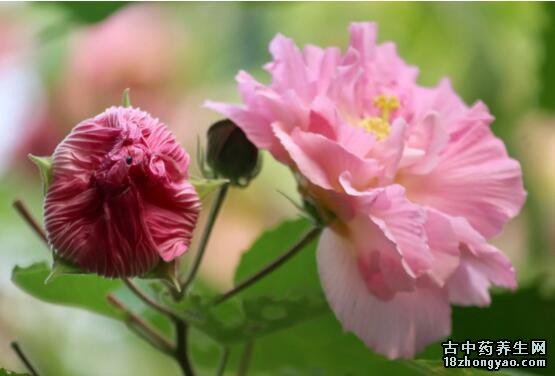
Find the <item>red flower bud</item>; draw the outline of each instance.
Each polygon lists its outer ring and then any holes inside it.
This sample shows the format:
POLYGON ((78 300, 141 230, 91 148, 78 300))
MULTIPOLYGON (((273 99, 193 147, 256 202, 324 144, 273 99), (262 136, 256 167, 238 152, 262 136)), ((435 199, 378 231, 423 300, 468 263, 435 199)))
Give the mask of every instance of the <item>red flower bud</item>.
POLYGON ((178 257, 188 249, 200 209, 200 204, 196 191, 187 180, 188 176, 189 155, 178 143, 165 125, 145 112, 133 108, 113 107, 94 118, 86 120, 77 125, 58 146, 53 154, 52 180, 47 192, 44 207, 46 229, 50 243, 59 256, 88 271, 110 277, 127 277, 146 274, 162 260, 168 262, 178 257))

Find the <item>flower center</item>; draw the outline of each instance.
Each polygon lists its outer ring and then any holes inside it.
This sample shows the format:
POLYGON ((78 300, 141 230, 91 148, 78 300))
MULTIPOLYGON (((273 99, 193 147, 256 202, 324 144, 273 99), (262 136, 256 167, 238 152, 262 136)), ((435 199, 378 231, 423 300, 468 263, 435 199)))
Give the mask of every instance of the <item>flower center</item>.
POLYGON ((391 111, 395 110, 399 108, 399 100, 394 96, 380 95, 373 98, 373 106, 381 110, 381 117, 374 116, 370 116, 363 119, 358 122, 357 126, 362 127, 365 131, 374 133, 378 141, 384 140, 390 134, 390 125, 389 120, 391 111))

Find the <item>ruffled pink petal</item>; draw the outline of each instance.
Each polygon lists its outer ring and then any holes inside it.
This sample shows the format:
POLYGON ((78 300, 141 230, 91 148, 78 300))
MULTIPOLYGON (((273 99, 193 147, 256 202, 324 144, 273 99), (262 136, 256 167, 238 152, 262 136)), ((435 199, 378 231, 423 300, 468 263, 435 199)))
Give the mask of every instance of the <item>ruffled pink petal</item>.
POLYGON ((158 263, 159 259, 156 245, 150 235, 143 218, 145 212, 137 192, 130 190, 108 200, 93 188, 89 188, 76 178, 75 180, 55 180, 48 192, 45 202, 45 224, 50 243, 60 256, 91 272, 110 277, 140 275, 146 273, 158 263))
POLYGON ((379 185, 385 185, 393 183, 397 170, 405 149, 406 128, 406 124, 402 118, 397 118, 391 127, 391 132, 388 138, 376 144, 374 148, 368 153, 367 157, 373 158, 379 161, 381 166, 383 166, 383 172, 379 180, 379 185))
POLYGON ((349 29, 350 37, 350 47, 358 52, 362 61, 367 62, 374 59, 376 51, 376 45, 377 27, 375 23, 361 22, 350 23, 349 29))
POLYGON ((385 235, 382 222, 382 228, 367 216, 357 215, 348 223, 352 244, 352 248, 355 252, 358 270, 369 292, 381 300, 390 300, 398 293, 402 291, 414 291, 416 286, 416 276, 403 258, 403 254, 392 238, 391 234, 385 235))
POLYGON ((157 245, 158 252, 164 261, 168 262, 180 256, 187 251, 190 245, 194 230, 200 211, 200 203, 198 195, 192 185, 185 181, 160 187, 155 187, 144 194, 146 211, 145 220, 152 238, 157 245))
POLYGON ((349 171, 354 178, 353 184, 357 187, 362 187, 367 186, 371 183, 373 178, 380 172, 376 161, 369 159, 364 160, 357 157, 349 152, 338 144, 318 134, 310 133, 295 129, 291 135, 287 134, 278 124, 274 124, 273 128, 276 135, 281 142, 283 146, 287 151, 301 173, 314 184, 326 189, 334 189, 339 187, 339 177, 344 171, 349 171))
POLYGON ((334 47, 323 49, 313 45, 308 45, 304 48, 303 55, 307 68, 308 81, 315 84, 317 94, 325 93, 329 87, 331 80, 332 80, 340 60, 341 54, 340 49, 334 47))
POLYGON ((303 54, 291 39, 287 38, 278 33, 270 43, 270 51, 274 59, 273 61, 265 66, 265 69, 272 73, 273 78, 272 87, 279 91, 284 92, 293 89, 302 100, 307 101, 311 100, 316 95, 316 86, 310 82, 303 54))
POLYGON ((490 244, 463 218, 451 218, 452 227, 461 244, 461 256, 460 265, 448 281, 446 286, 448 290, 450 302, 457 304, 485 306, 490 304, 489 286, 494 285, 512 289, 516 289, 516 282, 515 271, 509 259, 499 250, 490 244))
POLYGON ((395 243, 404 261, 414 275, 419 276, 427 272, 432 263, 432 257, 427 242, 427 237, 425 229, 426 218, 426 214, 425 210, 409 201, 406 197, 404 188, 398 185, 392 185, 385 188, 376 198, 369 209, 370 218, 374 223, 380 227, 388 239, 395 243))
POLYGON ((382 299, 390 299, 399 291, 413 291, 418 277, 427 274, 432 265, 433 257, 427 243, 425 228, 426 219, 425 210, 407 201, 403 188, 397 185, 362 192, 354 189, 349 182, 350 175, 343 173, 341 182, 347 194, 351 195, 350 200, 353 214, 348 218, 339 217, 349 227, 349 235, 356 250, 360 271, 363 276, 369 290, 382 299))
POLYGON ((502 142, 494 136, 488 127, 479 125, 471 127, 452 136, 443 153, 441 153, 436 168, 427 175, 413 175, 403 176, 403 183, 407 186, 413 200, 453 216, 460 216, 468 219, 471 225, 488 239, 500 232, 504 224, 518 213, 524 202, 526 194, 523 188, 520 164, 509 157, 502 142))
POLYGON ((406 358, 411 357, 427 345, 448 335, 451 329, 450 308, 446 294, 438 288, 424 287, 409 293, 397 293, 392 300, 382 301, 369 292, 359 272, 350 244, 330 229, 325 229, 320 239, 317 254, 318 268, 322 285, 330 306, 345 330, 355 333, 367 346, 389 358, 406 358))
POLYGON ((442 214, 432 209, 426 209, 426 223, 424 225, 428 241, 429 248, 433 258, 433 262, 428 274, 433 281, 439 286, 444 286, 447 281, 459 267, 460 261, 460 245, 459 240, 453 228, 451 221, 442 214))
MULTIPOLYGON (((421 156, 407 163, 403 166, 409 174, 428 174, 437 164, 439 159, 439 155, 449 141, 449 136, 441 120, 436 112, 432 112, 423 119, 421 123, 416 126, 410 136, 407 148, 416 149, 422 152, 421 156)), ((399 166, 402 167, 406 154, 404 154, 399 166)))

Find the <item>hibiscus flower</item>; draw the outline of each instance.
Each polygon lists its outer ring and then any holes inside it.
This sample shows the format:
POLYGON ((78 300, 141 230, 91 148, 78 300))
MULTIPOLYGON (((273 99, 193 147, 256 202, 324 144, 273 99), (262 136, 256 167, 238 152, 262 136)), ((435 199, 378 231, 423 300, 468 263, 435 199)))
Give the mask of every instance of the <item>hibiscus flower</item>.
POLYGON ((335 216, 319 239, 317 258, 322 287, 333 311, 346 330, 354 332, 367 346, 390 358, 411 357, 425 346, 451 333, 451 304, 484 306, 490 303, 489 286, 494 285, 516 289, 515 272, 508 258, 487 240, 500 233, 505 223, 518 214, 525 200, 520 164, 509 157, 503 144, 488 127, 494 119, 481 101, 469 107, 455 94, 447 78, 433 89, 417 85, 418 70, 400 59, 393 43, 376 43, 376 25, 369 23, 355 23, 350 26, 351 43, 344 54, 337 48, 320 48, 309 44, 302 51, 290 39, 278 34, 269 46, 274 60, 264 67, 273 76, 271 85, 263 85, 244 71, 236 75, 243 105, 207 102, 208 106, 233 120, 259 148, 265 149, 295 172, 302 195, 335 216))

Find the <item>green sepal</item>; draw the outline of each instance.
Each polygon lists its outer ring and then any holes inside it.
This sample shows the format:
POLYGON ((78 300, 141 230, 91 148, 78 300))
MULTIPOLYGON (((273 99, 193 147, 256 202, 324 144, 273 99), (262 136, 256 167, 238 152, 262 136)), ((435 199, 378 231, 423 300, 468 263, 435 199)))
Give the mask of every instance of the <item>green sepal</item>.
POLYGON ((53 263, 50 272, 43 283, 47 284, 51 282, 58 277, 62 275, 73 274, 91 274, 76 266, 72 263, 68 261, 63 259, 59 256, 53 252, 53 263))
POLYGON ((43 186, 43 194, 46 194, 48 188, 51 183, 52 179, 52 157, 40 157, 29 154, 28 155, 29 160, 35 164, 39 170, 43 186))
POLYGON ((146 274, 139 278, 146 279, 158 279, 166 281, 174 287, 176 291, 181 292, 181 285, 179 281, 178 274, 178 265, 175 259, 170 262, 160 261, 157 266, 146 274))
POLYGON ((195 189, 201 201, 205 199, 208 195, 212 193, 225 184, 229 183, 229 179, 212 179, 194 178, 190 178, 189 181, 195 189))
POLYGON ((126 108, 131 107, 130 94, 130 90, 131 89, 127 88, 123 91, 122 98, 122 106, 126 108))

